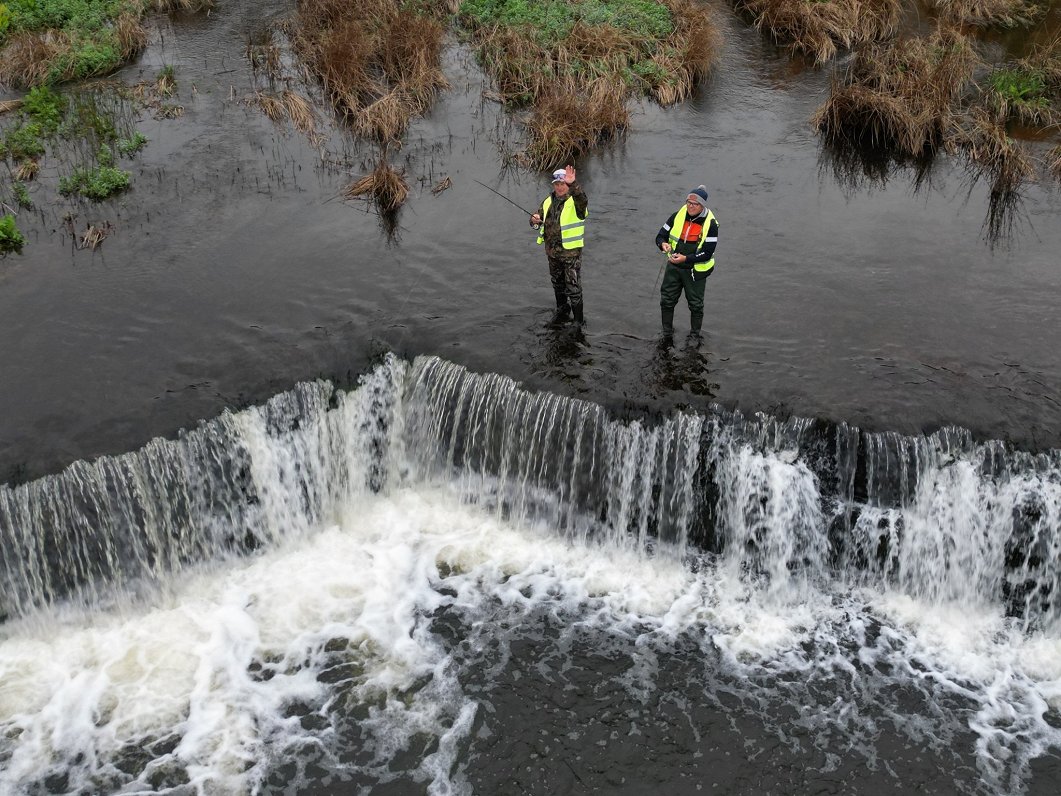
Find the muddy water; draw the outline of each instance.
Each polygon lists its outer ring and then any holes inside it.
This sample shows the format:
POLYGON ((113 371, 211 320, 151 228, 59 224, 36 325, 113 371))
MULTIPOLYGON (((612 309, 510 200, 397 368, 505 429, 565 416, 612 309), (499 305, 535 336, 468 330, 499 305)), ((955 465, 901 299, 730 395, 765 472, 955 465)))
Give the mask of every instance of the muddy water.
POLYGON ((316 376, 349 382, 381 352, 436 353, 461 364, 632 412, 715 402, 744 410, 824 417, 869 428, 913 432, 954 424, 1036 449, 1061 445, 1061 325, 1054 305, 1061 285, 1059 199, 1053 187, 1028 186, 1012 238, 993 247, 984 238, 988 186, 942 160, 919 188, 908 170, 870 184, 838 176, 822 157, 808 119, 826 94, 828 74, 795 64, 719 5, 727 42, 721 70, 691 101, 677 108, 637 107, 625 142, 576 164, 592 204, 584 273, 588 326, 549 329, 551 296, 543 255, 520 212, 475 183, 479 179, 531 209, 548 189, 541 176, 501 169, 499 153, 518 133, 495 104, 483 101, 484 77, 461 46, 448 49, 445 67, 453 86, 427 119, 416 122, 395 162, 405 165, 413 193, 392 240, 367 204, 336 199, 339 190, 372 166, 377 151, 333 131, 325 163, 297 132, 273 125, 241 101, 256 85, 242 52, 249 36, 288 4, 228 2, 209 15, 163 22, 162 36, 123 78, 152 78, 163 63, 176 66, 183 118, 140 123, 150 143, 133 165, 133 189, 115 202, 80 207, 77 225, 108 219, 116 229, 98 252, 76 251, 60 220, 65 208, 47 207, 28 225, 26 254, 0 262, 0 418, 0 481, 30 478, 81 458, 119 452, 316 376), (689 189, 706 183, 721 228, 717 273, 709 280, 704 342, 686 344, 687 310, 679 306, 676 345, 660 345, 653 235, 689 189), (447 175, 454 187, 434 197, 428 189, 447 175))

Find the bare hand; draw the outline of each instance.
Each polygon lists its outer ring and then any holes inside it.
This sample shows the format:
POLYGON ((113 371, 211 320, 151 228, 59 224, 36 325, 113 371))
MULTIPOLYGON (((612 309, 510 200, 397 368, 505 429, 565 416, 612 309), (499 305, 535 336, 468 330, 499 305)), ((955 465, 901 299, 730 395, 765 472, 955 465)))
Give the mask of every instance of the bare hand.
POLYGON ((667 242, 663 242, 660 247, 663 252, 670 252, 671 250, 671 246, 672 245, 667 242))
POLYGON ((533 213, 530 218, 531 224, 534 226, 539 226, 542 222, 541 216, 537 213, 533 213))
POLYGON ((683 264, 687 259, 685 255, 672 253, 668 258, 669 262, 676 264, 683 264))
POLYGON ((576 178, 576 172, 573 166, 567 165, 565 168, 566 173, 565 175, 564 182, 569 185, 575 182, 576 178))

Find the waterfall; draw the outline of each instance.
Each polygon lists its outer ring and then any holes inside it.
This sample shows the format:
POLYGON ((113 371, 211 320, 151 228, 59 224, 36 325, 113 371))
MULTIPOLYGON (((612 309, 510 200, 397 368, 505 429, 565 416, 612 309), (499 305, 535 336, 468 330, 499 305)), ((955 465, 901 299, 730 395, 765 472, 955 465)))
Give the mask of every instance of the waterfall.
POLYGON ((997 441, 977 442, 964 430, 951 428, 916 437, 864 432, 843 423, 744 415, 712 406, 655 418, 619 419, 596 403, 528 390, 504 376, 474 373, 433 356, 407 363, 390 356, 348 392, 323 382, 301 384, 258 407, 219 416, 171 440, 156 439, 137 452, 74 464, 61 473, 19 486, 0 488, 0 614, 17 618, 65 601, 92 605, 152 588, 163 576, 256 551, 320 529, 358 511, 359 496, 431 480, 447 484, 465 501, 507 519, 542 526, 577 543, 629 548, 647 555, 718 556, 742 577, 763 578, 777 595, 798 595, 802 584, 826 578, 936 602, 1001 606, 1027 629, 1056 627, 1061 620, 1061 452, 1025 453, 997 441))

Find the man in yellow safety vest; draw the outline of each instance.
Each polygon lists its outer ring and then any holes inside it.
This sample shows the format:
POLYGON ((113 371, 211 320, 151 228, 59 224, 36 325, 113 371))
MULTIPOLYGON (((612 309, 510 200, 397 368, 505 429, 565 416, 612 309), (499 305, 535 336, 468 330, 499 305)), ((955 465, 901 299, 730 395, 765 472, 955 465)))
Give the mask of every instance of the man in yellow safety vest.
POLYGON ((588 198, 577 181, 575 169, 569 164, 565 169, 557 169, 552 176, 552 192, 544 200, 536 213, 530 215, 530 225, 539 231, 537 244, 544 244, 549 266, 550 277, 556 301, 557 311, 554 320, 564 320, 571 315, 580 326, 584 321, 583 293, 581 283, 582 250, 584 243, 585 221, 588 214, 588 198))

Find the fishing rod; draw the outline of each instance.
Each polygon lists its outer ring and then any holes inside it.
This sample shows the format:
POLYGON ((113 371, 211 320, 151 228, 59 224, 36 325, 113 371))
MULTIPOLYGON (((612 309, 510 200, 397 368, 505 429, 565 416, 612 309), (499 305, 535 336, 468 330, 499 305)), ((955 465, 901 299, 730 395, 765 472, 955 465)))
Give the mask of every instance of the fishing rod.
POLYGON ((478 180, 473 178, 474 181, 486 188, 498 196, 511 204, 529 216, 534 214, 532 212, 528 211, 524 208, 503 194, 478 180))

